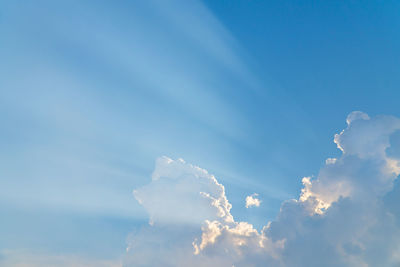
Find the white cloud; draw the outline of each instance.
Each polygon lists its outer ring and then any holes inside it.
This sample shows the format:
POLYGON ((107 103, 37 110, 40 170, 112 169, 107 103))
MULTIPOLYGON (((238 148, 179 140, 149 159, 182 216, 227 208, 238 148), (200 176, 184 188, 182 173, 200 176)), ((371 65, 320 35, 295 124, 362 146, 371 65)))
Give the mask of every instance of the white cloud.
POLYGON ((244 222, 235 222, 230 212, 231 206, 226 197, 224 187, 217 182, 216 178, 205 170, 185 162, 181 159, 173 160, 166 157, 162 157, 157 160, 151 183, 134 191, 134 196, 145 208, 149 214, 151 223, 129 238, 128 254, 125 260, 126 266, 230 266, 244 261, 248 261, 247 256, 251 253, 269 260, 274 261, 283 245, 282 241, 271 243, 269 239, 255 229, 251 224, 244 222))
POLYGON ((231 206, 226 198, 224 188, 215 178, 204 170, 180 160, 172 160, 165 157, 158 159, 151 183, 135 191, 135 196, 148 212, 154 224, 146 227, 129 238, 129 251, 126 258, 126 266, 310 266, 400 266, 400 210, 398 206, 400 199, 400 185, 395 181, 400 172, 400 142, 395 141, 400 130, 400 119, 390 116, 377 116, 372 118, 361 112, 352 112, 347 119, 348 127, 334 137, 334 141, 343 152, 341 156, 334 160, 328 160, 315 178, 308 177, 302 178, 303 186, 299 198, 285 201, 276 219, 265 226, 260 233, 249 223, 235 221, 230 213, 231 206))
POLYGON ((337 159, 335 158, 327 158, 325 162, 327 166, 329 164, 334 164, 335 163, 337 159))
POLYGON ((217 182, 216 178, 205 170, 187 163, 183 159, 173 160, 166 157, 157 158, 156 167, 152 176, 152 183, 134 191, 133 194, 140 204, 144 206, 150 216, 151 223, 181 223, 200 224, 207 219, 218 220, 229 222, 234 221, 230 213, 231 205, 228 201, 225 195, 225 190, 223 186, 217 182))
POLYGON ((119 260, 105 260, 89 258, 76 255, 66 254, 50 254, 41 252, 41 253, 31 251, 21 250, 2 250, 0 253, 0 266, 15 267, 51 267, 55 266, 62 267, 67 267, 71 266, 78 267, 122 267, 122 262, 119 260))
POLYGON ((253 195, 247 196, 245 201, 246 201, 245 207, 248 208, 253 206, 258 207, 260 206, 261 202, 262 201, 257 198, 258 194, 256 193, 251 194, 253 195))

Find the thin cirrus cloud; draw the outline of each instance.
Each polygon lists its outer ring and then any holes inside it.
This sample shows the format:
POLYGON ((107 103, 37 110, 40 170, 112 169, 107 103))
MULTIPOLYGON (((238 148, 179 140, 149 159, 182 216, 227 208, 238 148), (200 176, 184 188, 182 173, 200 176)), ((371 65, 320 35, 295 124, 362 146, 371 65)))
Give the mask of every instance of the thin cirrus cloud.
POLYGON ((231 206, 226 197, 224 186, 205 170, 181 160, 175 160, 165 157, 159 158, 150 183, 134 191, 134 195, 147 211, 150 217, 150 224, 128 238, 129 244, 124 265, 129 266, 304 266, 398 266, 400 262, 400 213, 396 205, 399 200, 399 184, 395 181, 400 173, 399 141, 400 119, 392 116, 377 116, 372 118, 361 112, 352 112, 347 119, 347 128, 335 135, 334 141, 343 154, 335 160, 328 160, 315 178, 308 177, 302 178, 303 186, 298 199, 293 199, 283 202, 277 218, 258 231, 250 223, 236 221, 230 212, 231 206))
POLYGON ((32 252, 24 250, 10 250, 6 250, 0 251, 0 266, 11 266, 20 267, 24 266, 29 267, 37 267, 50 266, 67 267, 71 266, 78 267, 121 267, 122 265, 121 261, 117 260, 105 260, 95 259, 84 257, 80 257, 76 255, 64 255, 54 254, 50 255, 45 253, 32 252))

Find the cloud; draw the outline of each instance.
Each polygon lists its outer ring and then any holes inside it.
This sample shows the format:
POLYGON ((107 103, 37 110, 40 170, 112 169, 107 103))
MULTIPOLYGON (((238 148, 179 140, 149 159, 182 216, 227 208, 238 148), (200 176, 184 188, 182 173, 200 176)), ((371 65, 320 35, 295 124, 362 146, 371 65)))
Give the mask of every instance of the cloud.
POLYGON ((123 263, 119 260, 105 260, 89 258, 75 255, 67 254, 49 254, 23 250, 2 250, 0 253, 0 266, 17 267, 51 267, 55 266, 64 267, 72 266, 77 267, 121 267, 123 263))
POLYGON ((333 138, 342 154, 338 159, 328 159, 316 177, 302 177, 303 186, 298 199, 285 200, 277 217, 258 232, 249 222, 236 222, 230 212, 231 206, 226 198, 224 188, 213 176, 203 169, 186 163, 182 160, 174 160, 164 157, 158 159, 151 183, 134 191, 134 195, 150 215, 151 224, 130 236, 128 251, 125 261, 126 266, 307 266, 400 266, 400 210, 398 206, 400 199, 400 186, 396 180, 400 173, 400 119, 392 116, 378 116, 370 118, 366 113, 354 112, 347 117, 347 127, 333 138))
POLYGON ((162 157, 157 160, 155 169, 152 176, 152 183, 134 191, 133 193, 138 202, 143 205, 149 214, 151 224, 156 223, 182 223, 199 224, 208 219, 230 222, 234 221, 230 213, 231 205, 228 201, 225 195, 225 190, 223 186, 219 184, 215 177, 211 175, 205 170, 187 163, 183 159, 173 160, 166 157, 162 157))
POLYGON ((251 194, 253 195, 247 196, 245 201, 246 201, 245 207, 248 208, 253 206, 258 207, 260 206, 261 202, 261 200, 257 199, 258 194, 256 193, 251 194))
POLYGON ((138 201, 147 211, 150 217, 149 224, 136 233, 132 234, 128 240, 127 256, 125 260, 126 266, 231 266, 238 263, 248 261, 247 256, 251 254, 272 261, 278 256, 277 251, 282 248, 283 243, 279 241, 273 243, 247 222, 236 222, 230 212, 231 206, 226 197, 224 186, 219 183, 216 178, 205 170, 187 163, 181 159, 175 160, 165 157, 157 159, 151 183, 135 190, 133 194, 138 201))

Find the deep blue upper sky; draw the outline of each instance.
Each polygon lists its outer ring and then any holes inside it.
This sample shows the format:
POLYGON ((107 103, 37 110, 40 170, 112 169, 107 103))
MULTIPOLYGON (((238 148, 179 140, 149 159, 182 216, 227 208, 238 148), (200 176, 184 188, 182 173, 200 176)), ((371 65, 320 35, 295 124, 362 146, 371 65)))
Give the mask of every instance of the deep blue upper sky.
POLYGON ((156 157, 164 155, 174 158, 182 158, 213 173, 225 187, 236 218, 245 219, 259 227, 276 215, 283 200, 297 197, 303 176, 315 175, 325 159, 339 154, 332 137, 344 128, 346 115, 353 110, 361 110, 371 115, 390 114, 399 116, 400 82, 400 3, 396 1, 86 1, 0 1, 0 211, 3 215, 0 224, 0 249, 33 249, 76 252, 105 256, 123 253, 126 234, 148 220, 147 215, 132 196, 131 190, 149 182, 156 157), (263 201, 261 208, 248 210, 244 209, 244 198, 256 191, 263 201))

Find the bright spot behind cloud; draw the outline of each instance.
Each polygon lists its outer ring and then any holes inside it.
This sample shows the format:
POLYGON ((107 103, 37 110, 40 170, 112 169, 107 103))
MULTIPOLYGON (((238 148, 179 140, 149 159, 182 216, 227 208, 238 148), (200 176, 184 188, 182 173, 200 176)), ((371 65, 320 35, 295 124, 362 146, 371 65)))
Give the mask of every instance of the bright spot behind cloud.
POLYGON ((258 194, 257 193, 253 193, 252 195, 246 197, 246 205, 245 203, 246 208, 253 207, 251 206, 259 207, 261 203, 261 200, 257 199, 258 194))
MULTIPOLYGON (((231 206, 226 197, 223 185, 219 184, 214 176, 200 168, 186 163, 182 160, 174 160, 164 157, 158 159, 151 183, 134 191, 135 197, 148 212, 152 223, 129 237, 128 253, 125 260, 125 266, 298 266, 400 266, 400 212, 398 205, 400 198, 400 186, 395 181, 400 172, 400 142, 394 141, 400 130, 400 119, 390 116, 379 116, 371 118, 362 112, 353 112, 348 116, 346 129, 335 136, 334 141, 344 154, 334 160, 328 160, 315 178, 308 177, 302 178, 303 186, 298 199, 292 199, 284 202, 276 219, 268 224, 259 232, 249 222, 236 222, 230 212, 231 206)), ((256 199, 253 194, 250 199, 256 199)))

